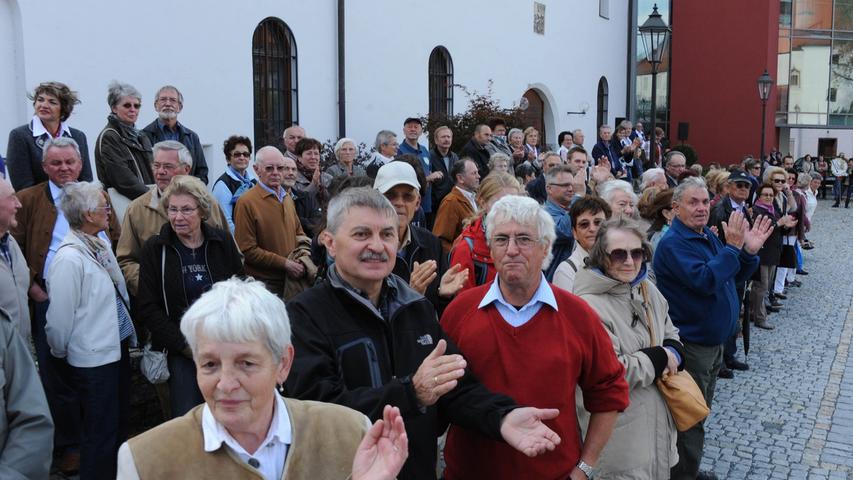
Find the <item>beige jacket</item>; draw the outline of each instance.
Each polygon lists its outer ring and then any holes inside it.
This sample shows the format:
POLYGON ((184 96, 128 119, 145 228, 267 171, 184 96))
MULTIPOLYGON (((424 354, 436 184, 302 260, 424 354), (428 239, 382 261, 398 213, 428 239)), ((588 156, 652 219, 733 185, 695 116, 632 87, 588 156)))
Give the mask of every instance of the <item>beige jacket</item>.
MULTIPOLYGON (((586 301, 597 313, 610 336, 617 357, 626 368, 626 378, 630 391, 630 407, 620 414, 610 439, 600 457, 596 468, 601 478, 616 479, 654 479, 669 478, 670 469, 678 460, 676 445, 677 432, 667 406, 655 383, 656 375, 654 366, 649 356, 639 350, 653 346, 661 346, 664 339, 679 340, 678 331, 669 318, 667 302, 655 286, 645 278, 640 282, 647 288, 648 302, 655 339, 654 345, 650 337, 640 284, 634 286, 615 280, 589 268, 582 268, 577 272, 574 282, 574 293, 586 301)), ((578 403, 578 417, 585 433, 589 415, 578 403)))
POLYGON ((30 339, 31 328, 27 294, 30 283, 30 272, 25 258, 14 237, 9 233, 7 239, 11 265, 0 255, 0 285, 4 285, 0 289, 0 307, 8 313, 17 331, 26 342, 30 339))
MULTIPOLYGON (((122 222, 122 227, 116 250, 116 256, 127 284, 127 288, 130 294, 135 296, 138 288, 139 270, 139 258, 144 244, 147 239, 159 233, 164 223, 169 222, 166 213, 160 208, 160 196, 157 188, 153 187, 146 193, 132 201, 128 207, 122 222)), ((211 198, 211 217, 205 221, 210 225, 229 232, 227 220, 218 203, 211 198)))

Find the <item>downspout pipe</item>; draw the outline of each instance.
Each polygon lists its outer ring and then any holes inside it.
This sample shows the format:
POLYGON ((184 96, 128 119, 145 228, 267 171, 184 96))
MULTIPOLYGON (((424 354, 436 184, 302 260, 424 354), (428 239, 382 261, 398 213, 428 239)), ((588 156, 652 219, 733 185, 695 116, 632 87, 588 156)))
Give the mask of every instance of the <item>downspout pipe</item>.
POLYGON ((342 138, 346 136, 346 105, 345 60, 345 0, 337 0, 337 62, 338 84, 338 138, 342 138))

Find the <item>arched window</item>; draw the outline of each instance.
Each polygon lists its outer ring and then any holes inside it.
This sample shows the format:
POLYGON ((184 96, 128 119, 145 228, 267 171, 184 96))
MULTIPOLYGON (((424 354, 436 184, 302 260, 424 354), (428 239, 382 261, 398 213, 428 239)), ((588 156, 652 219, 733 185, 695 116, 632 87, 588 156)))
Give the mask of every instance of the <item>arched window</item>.
POLYGON ((606 124, 608 120, 608 92, 609 90, 607 81, 605 77, 601 77, 598 84, 597 103, 597 120, 596 129, 600 126, 606 124))
POLYGON ((436 46, 429 56, 428 73, 429 117, 447 117, 453 114, 453 66, 452 59, 447 49, 442 46, 436 46))
POLYGON ((256 149, 268 145, 280 145, 282 131, 291 124, 298 124, 297 65, 297 48, 292 32, 284 22, 277 18, 270 17, 263 20, 256 28, 253 35, 252 46, 254 97, 254 133, 256 149))

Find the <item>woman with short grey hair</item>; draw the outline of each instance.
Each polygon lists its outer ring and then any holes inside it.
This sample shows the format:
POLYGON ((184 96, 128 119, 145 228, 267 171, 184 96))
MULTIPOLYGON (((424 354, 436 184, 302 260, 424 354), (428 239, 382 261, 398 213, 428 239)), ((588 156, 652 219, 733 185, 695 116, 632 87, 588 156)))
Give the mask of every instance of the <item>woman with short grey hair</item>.
POLYGON ((117 450, 127 433, 130 381, 128 347, 136 345, 136 336, 129 312, 125 282, 109 243, 97 235, 108 228, 111 208, 99 182, 65 184, 60 207, 70 227, 49 268, 46 287, 50 298, 45 329, 47 341, 54 356, 66 360, 69 366, 69 384, 76 389, 81 402, 83 431, 80 454, 80 478, 115 478, 117 450))
MULTIPOLYGON (((656 385, 657 380, 684 368, 685 354, 676 329, 669 316, 667 301, 647 276, 646 265, 651 256, 651 248, 638 224, 628 219, 616 217, 603 224, 591 249, 587 267, 578 270, 573 286, 573 292, 588 303, 598 314, 611 339, 617 357, 624 367, 631 400, 628 408, 619 414, 614 430, 596 465, 597 475, 610 479, 652 479, 669 478, 670 468, 679 460, 676 446, 677 432, 668 408, 656 385)), ((580 403, 577 410, 580 425, 585 432, 589 415, 580 403)))
POLYGON ((327 169, 326 172, 334 178, 344 176, 362 176, 366 175, 365 168, 354 163, 359 152, 358 147, 353 139, 349 138, 341 138, 334 146, 334 154, 338 162, 327 169))
POLYGON ((489 172, 498 171, 506 173, 510 173, 510 166, 512 161, 510 157, 504 153, 500 152, 496 152, 491 155, 489 161, 489 172))
POLYGON ((95 160, 98 177, 107 189, 114 189, 110 194, 119 194, 131 200, 147 192, 148 186, 155 182, 151 165, 153 160, 151 140, 143 133, 134 127, 141 107, 141 95, 137 89, 131 85, 114 81, 109 86, 107 99, 111 112, 108 116, 106 125, 99 135, 95 147, 95 160))
POLYGON ((523 131, 518 128, 513 128, 508 131, 507 140, 508 144, 512 151, 513 163, 515 167, 525 162, 524 135, 523 131))

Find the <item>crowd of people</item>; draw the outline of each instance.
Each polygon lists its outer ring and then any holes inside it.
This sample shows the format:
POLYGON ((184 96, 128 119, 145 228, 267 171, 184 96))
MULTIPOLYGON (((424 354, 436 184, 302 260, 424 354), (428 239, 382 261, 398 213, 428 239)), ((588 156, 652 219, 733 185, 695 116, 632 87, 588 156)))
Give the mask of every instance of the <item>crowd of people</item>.
POLYGON ((0 276, 0 338, 4 343, 4 389, 0 475, 4 478, 46 478, 50 469, 82 478, 352 478, 356 479, 589 478, 708 479, 716 475, 699 471, 704 445, 703 421, 679 432, 656 381, 687 370, 711 407, 716 380, 750 368, 736 353, 742 318, 771 331, 769 319, 805 275, 802 250, 814 247, 806 236, 830 172, 838 203, 850 201, 853 161, 818 162, 773 154, 762 160, 747 157, 729 167, 689 165, 683 152, 665 150, 660 128, 650 140, 640 122, 601 126, 589 151, 582 130, 560 132, 556 149, 541 144, 535 127, 515 128, 498 118, 477 126, 460 152, 451 152, 454 130, 444 125, 429 133, 430 147, 421 142, 425 132, 420 117, 402 121, 402 143, 391 129, 379 131, 369 156, 349 137, 334 143, 334 162, 321 162, 322 144, 296 124, 282 131, 282 144, 257 146, 239 133, 224 140, 225 173, 212 180, 198 135, 177 120, 185 102, 177 87, 166 85, 154 94, 155 121, 136 128, 143 97, 132 85, 115 82, 108 87, 108 122, 95 141, 92 163, 86 134, 67 125, 78 96, 62 82, 45 82, 32 91, 34 117, 9 135, 6 178, 0 180, 0 276), (168 378, 154 380, 167 422, 128 440, 132 351, 162 359, 168 378))

